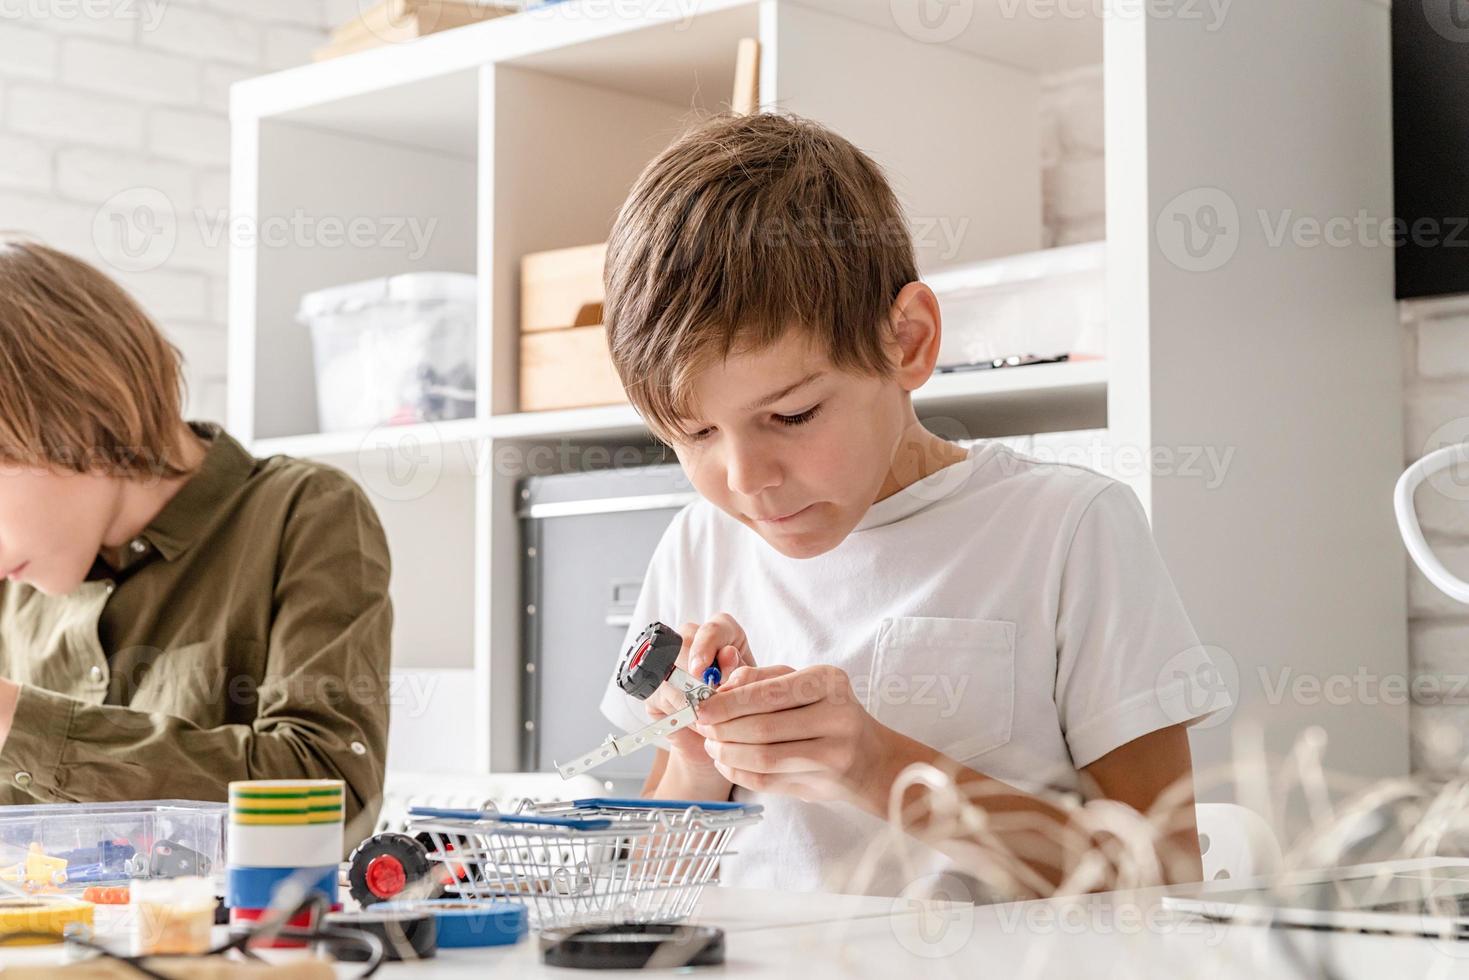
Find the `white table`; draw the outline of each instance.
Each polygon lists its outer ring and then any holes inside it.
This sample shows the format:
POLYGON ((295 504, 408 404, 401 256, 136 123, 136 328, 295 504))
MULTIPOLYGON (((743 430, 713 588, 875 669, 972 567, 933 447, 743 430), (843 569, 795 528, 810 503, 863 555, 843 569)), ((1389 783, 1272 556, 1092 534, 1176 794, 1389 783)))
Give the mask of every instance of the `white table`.
MULTIPOLYGON (((726 965, 684 972, 678 975, 798 977, 802 980, 872 977, 887 980, 1060 977, 1073 978, 1293 978, 1331 975, 1321 965, 1328 960, 1333 974, 1344 978, 1469 977, 1469 944, 1427 939, 1279 929, 1210 922, 1172 914, 1158 904, 1164 889, 1134 894, 1110 893, 1081 900, 1032 902, 993 906, 941 905, 922 911, 907 902, 883 898, 756 891, 711 887, 692 921, 720 926, 726 933, 726 965)), ((410 964, 385 964, 377 975, 387 980, 522 977, 628 976, 632 971, 577 971, 543 966, 535 935, 514 947, 442 951, 433 960, 410 964)), ((0 963, 56 956, 55 951, 6 949, 0 963)))
MULTIPOLYGON (((906 900, 713 888, 707 891, 694 921, 720 926, 726 932, 726 963, 723 967, 688 971, 688 975, 780 976, 812 980, 871 977, 891 980, 1058 977, 1136 978, 1317 977, 1328 975, 1323 963, 1341 978, 1469 977, 1469 943, 1217 923, 1170 913, 1159 904, 1167 889, 1093 896, 1084 900, 1028 902, 994 906, 945 905, 918 912, 906 900)), ((542 966, 535 936, 514 948, 483 951, 445 950, 432 962, 386 965, 379 975, 389 978, 554 977, 630 975, 620 971, 576 971, 542 966)), ((1220 882, 1214 889, 1237 888, 1241 882, 1220 882)))

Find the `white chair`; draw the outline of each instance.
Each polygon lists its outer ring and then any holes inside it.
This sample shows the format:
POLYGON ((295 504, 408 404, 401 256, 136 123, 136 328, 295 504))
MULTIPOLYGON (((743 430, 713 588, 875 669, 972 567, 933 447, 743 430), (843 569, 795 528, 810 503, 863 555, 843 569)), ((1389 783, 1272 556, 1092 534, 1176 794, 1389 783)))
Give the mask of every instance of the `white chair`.
POLYGON ((472 774, 398 772, 390 771, 386 774, 383 802, 375 832, 403 831, 409 808, 417 806, 463 809, 478 809, 489 802, 504 812, 513 812, 521 799, 537 802, 590 798, 604 795, 603 782, 587 774, 564 781, 557 773, 518 773, 472 774))
POLYGON ((1272 874, 1278 871, 1282 862, 1282 852, 1275 835, 1264 818, 1251 809, 1238 804, 1216 803, 1196 804, 1196 820, 1202 859, 1204 881, 1247 878, 1272 874))

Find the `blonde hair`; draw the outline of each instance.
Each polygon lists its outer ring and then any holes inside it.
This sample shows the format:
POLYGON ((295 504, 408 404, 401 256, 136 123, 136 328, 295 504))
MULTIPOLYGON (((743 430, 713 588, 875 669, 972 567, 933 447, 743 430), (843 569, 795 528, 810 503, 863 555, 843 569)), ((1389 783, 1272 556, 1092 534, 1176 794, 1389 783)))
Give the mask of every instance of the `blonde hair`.
POLYGON ((718 115, 690 130, 657 156, 640 175, 617 218, 607 249, 604 318, 612 358, 629 397, 655 432, 667 440, 689 413, 689 382, 712 358, 767 347, 796 327, 828 354, 837 369, 886 376, 892 368, 883 344, 890 336, 889 312, 902 287, 918 278, 911 237, 901 206, 878 165, 844 138, 812 121, 785 114, 718 115))
POLYGON ((91 265, 46 246, 0 234, 0 462, 78 472, 99 472, 132 478, 181 476, 189 471, 182 463, 184 449, 183 390, 180 352, 164 337, 155 323, 121 287, 91 265))

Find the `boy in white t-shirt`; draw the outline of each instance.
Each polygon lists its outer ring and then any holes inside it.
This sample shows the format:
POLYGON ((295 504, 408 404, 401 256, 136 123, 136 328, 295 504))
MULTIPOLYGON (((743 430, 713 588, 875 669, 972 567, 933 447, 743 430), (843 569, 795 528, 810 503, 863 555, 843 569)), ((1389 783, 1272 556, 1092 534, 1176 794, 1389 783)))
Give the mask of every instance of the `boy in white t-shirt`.
MULTIPOLYGON (((791 889, 852 888, 893 895, 909 886, 913 866, 878 852, 894 780, 911 763, 928 762, 950 773, 993 819, 985 846, 1020 856, 1014 891, 1043 892, 1077 865, 1077 821, 1055 802, 1057 788, 1154 812, 1168 789, 1166 878, 1195 879, 1200 875, 1186 724, 1226 703, 1197 680, 1208 664, 1152 540, 1142 509, 1127 487, 1085 469, 1037 462, 990 443, 966 449, 929 433, 917 420, 910 397, 933 373, 941 339, 939 303, 918 277, 901 207, 877 166, 846 140, 806 120, 761 114, 712 120, 676 141, 645 169, 620 212, 607 252, 605 321, 612 355, 631 400, 676 455, 703 499, 677 515, 652 559, 627 640, 655 619, 683 628, 682 663, 696 675, 717 662, 725 683, 701 708, 697 728, 676 732, 658 752, 644 794, 658 798, 754 800, 766 806, 763 822, 741 832, 722 871, 726 883, 791 889)), ((612 682, 601 709, 628 731, 683 704, 667 685, 645 703, 626 696, 612 682)))

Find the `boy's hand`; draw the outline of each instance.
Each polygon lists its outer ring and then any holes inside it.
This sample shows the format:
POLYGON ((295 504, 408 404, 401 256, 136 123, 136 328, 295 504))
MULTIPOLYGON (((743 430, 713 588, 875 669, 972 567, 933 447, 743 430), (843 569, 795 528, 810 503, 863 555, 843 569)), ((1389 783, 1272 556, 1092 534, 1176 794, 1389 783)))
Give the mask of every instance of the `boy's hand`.
MULTIPOLYGON (((741 667, 754 667, 754 663, 743 628, 727 613, 719 613, 704 624, 686 623, 679 630, 684 643, 675 664, 698 679, 710 665, 717 665, 726 680, 741 667)), ((667 736, 672 747, 674 760, 696 772, 717 777, 712 761, 704 747, 704 737, 690 728, 673 732, 667 736)), ((650 720, 656 721, 685 707, 687 703, 686 695, 665 682, 645 703, 650 720)))
POLYGON ((863 784, 881 757, 884 728, 860 705, 845 671, 831 665, 818 665, 798 671, 788 667, 743 667, 730 674, 717 695, 702 704, 695 730, 683 734, 705 737, 704 748, 718 772, 733 784, 755 791, 786 793, 807 800, 851 799, 865 792, 863 784))

